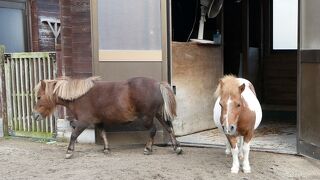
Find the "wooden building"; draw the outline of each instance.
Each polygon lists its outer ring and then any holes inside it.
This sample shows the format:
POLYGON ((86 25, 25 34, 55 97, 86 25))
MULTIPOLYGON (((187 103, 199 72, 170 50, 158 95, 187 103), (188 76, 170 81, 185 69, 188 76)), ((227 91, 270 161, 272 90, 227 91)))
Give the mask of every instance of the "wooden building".
MULTIPOLYGON (((320 100, 318 80, 320 76, 318 52, 320 40, 320 36, 316 29, 320 24, 316 20, 320 15, 315 7, 320 7, 319 0, 298 0, 299 37, 297 50, 277 50, 273 48, 273 4, 276 0, 225 0, 222 10, 216 18, 206 20, 204 39, 212 39, 213 34, 220 30, 222 37, 222 43, 213 45, 201 45, 187 41, 196 36, 199 16, 200 8, 196 0, 162 0, 149 2, 130 0, 124 1, 110 0, 106 1, 86 0, 0 0, 0 9, 17 9, 23 12, 22 23, 20 27, 24 28, 19 51, 55 51, 57 55, 58 75, 65 75, 75 77, 86 77, 94 75, 102 76, 106 80, 121 80, 134 76, 147 76, 170 82, 175 89, 179 105, 179 116, 175 124, 179 136, 213 128, 212 111, 214 98, 213 92, 220 76, 231 73, 247 78, 252 81, 256 88, 259 99, 263 106, 264 117, 281 121, 289 121, 297 127, 297 152, 319 158, 320 139, 318 135, 320 118, 318 113, 320 100), (48 23, 49 18, 61 28, 60 33, 55 43, 55 37, 48 23)), ((137 134, 144 131, 135 124, 124 128, 118 127, 109 130, 119 133, 119 131, 130 131, 137 134)), ((159 142, 166 141, 165 133, 160 130, 159 137, 159 142)))

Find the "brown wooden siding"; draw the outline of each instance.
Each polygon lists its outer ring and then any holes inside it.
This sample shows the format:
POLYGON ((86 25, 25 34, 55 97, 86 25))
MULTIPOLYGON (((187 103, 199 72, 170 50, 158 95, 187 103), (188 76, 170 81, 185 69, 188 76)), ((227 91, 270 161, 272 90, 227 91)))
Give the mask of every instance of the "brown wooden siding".
POLYGON ((273 105, 283 105, 296 106, 297 96, 297 56, 296 52, 279 52, 264 58, 263 73, 264 71, 263 78, 263 83, 264 87, 263 92, 263 103, 273 105))
POLYGON ((73 21, 72 22, 72 45, 73 49, 72 56, 73 60, 72 63, 72 68, 73 66, 72 72, 73 76, 80 77, 86 77, 92 75, 92 59, 91 36, 91 32, 90 9, 90 0, 73 0, 71 4, 71 13, 73 21))
POLYGON ((90 0, 72 0, 74 1, 66 0, 60 0, 61 8, 61 20, 62 26, 61 35, 62 39, 61 43, 62 51, 62 61, 64 62, 64 66, 66 74, 73 77, 87 77, 92 75, 92 60, 91 37, 91 32, 90 9, 90 0))
POLYGON ((71 10, 71 1, 69 0, 60 0, 61 22, 61 67, 58 67, 65 73, 62 73, 62 75, 71 76, 72 70, 72 28, 71 21, 72 23, 71 10))

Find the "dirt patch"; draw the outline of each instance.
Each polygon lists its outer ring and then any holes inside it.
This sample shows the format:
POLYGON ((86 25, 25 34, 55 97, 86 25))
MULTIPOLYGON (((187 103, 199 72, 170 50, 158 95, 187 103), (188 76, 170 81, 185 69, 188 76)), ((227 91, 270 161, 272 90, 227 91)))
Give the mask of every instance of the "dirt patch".
POLYGON ((272 121, 264 123, 256 129, 255 133, 255 137, 261 137, 267 135, 288 135, 295 134, 296 130, 296 125, 291 123, 285 122, 281 122, 272 121))
POLYGON ((143 146, 130 146, 112 147, 110 156, 102 154, 102 146, 91 144, 77 144, 75 154, 73 159, 63 159, 67 145, 66 143, 57 143, 49 144, 31 141, 23 139, 0 139, 0 169, 1 179, 127 179, 195 179, 199 180, 204 179, 302 179, 319 179, 320 175, 320 162, 312 159, 295 156, 258 152, 252 152, 250 157, 253 173, 249 174, 245 174, 241 172, 238 175, 230 174, 231 161, 231 157, 225 157, 223 149, 205 148, 190 148, 184 147, 184 153, 176 156, 170 147, 154 147, 154 151, 152 155, 147 156, 143 154, 143 146))

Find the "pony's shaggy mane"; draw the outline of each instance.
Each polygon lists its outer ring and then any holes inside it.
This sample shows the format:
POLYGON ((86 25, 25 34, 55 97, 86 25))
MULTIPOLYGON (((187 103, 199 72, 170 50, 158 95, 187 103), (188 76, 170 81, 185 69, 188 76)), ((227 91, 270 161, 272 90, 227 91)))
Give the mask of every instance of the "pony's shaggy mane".
POLYGON ((225 75, 224 77, 220 79, 219 83, 214 94, 216 98, 217 97, 220 96, 224 93, 235 94, 239 93, 239 87, 240 85, 237 79, 238 78, 233 75, 225 75))
MULTIPOLYGON (((102 79, 99 77, 94 76, 96 77, 92 77, 85 79, 72 79, 68 77, 63 77, 53 80, 42 80, 45 84, 45 94, 50 96, 55 95, 64 100, 73 100, 78 98, 82 96, 88 92, 94 85, 94 81, 102 79)), ((41 82, 39 82, 37 86, 36 84, 35 91, 36 93, 40 90, 41 86, 41 82)))

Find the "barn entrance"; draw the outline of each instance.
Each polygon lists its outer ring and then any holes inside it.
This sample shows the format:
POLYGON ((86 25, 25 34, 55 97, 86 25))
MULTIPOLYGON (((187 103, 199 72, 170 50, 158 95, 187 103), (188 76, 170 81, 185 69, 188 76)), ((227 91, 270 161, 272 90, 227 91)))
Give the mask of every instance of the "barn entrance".
MULTIPOLYGON (((206 65, 204 69, 193 64, 189 66, 191 60, 187 59, 192 55, 192 49, 198 52, 202 49, 208 48, 209 43, 197 43, 196 47, 191 47, 192 39, 197 38, 201 7, 201 1, 180 2, 179 0, 172 0, 172 7, 173 57, 172 62, 173 66, 172 81, 176 88, 177 97, 180 110, 178 119, 176 125, 179 133, 182 126, 202 127, 195 130, 191 128, 180 133, 179 139, 184 145, 197 146, 224 147, 226 138, 214 127, 212 116, 212 110, 214 99, 211 99, 219 78, 224 74, 234 74, 249 79, 254 85, 263 109, 263 120, 257 131, 252 144, 252 149, 258 150, 293 154, 297 154, 297 56, 297 44, 298 13, 292 21, 295 21, 296 36, 295 47, 283 45, 278 46, 277 41, 276 26, 279 25, 277 14, 278 1, 274 0, 266 1, 245 0, 235 1, 224 1, 223 8, 216 18, 207 18, 204 29, 204 40, 217 40, 213 38, 221 31, 222 37, 221 44, 214 42, 212 46, 221 50, 221 66, 216 64, 212 66, 206 65), (174 57, 178 49, 183 55, 183 60, 174 57), (206 79, 215 83, 213 87, 207 86, 206 79), (185 93, 189 91, 188 85, 194 88, 192 95, 185 93), (202 88, 209 89, 209 95, 202 94, 202 88), (197 113, 209 113, 203 120, 197 113), (186 101, 191 101, 193 106, 185 105, 186 101), (199 76, 192 71, 201 72, 199 76), (203 111, 194 111, 198 107, 203 111), (181 48, 181 42, 185 47, 181 48), (206 125, 200 126, 206 121, 206 125), (212 72, 206 70, 211 68, 212 72), (177 48, 178 43, 181 49, 177 48), (203 80, 204 76, 208 78, 203 80)), ((210 54, 201 53, 202 56, 196 56, 196 62, 209 58, 209 62, 217 62, 216 56, 210 58, 210 54)), ((289 7, 297 13, 298 4, 295 0, 295 5, 289 7)), ((213 47, 210 52, 216 54, 213 47)), ((286 12, 282 9, 282 13, 292 13, 286 12)))

